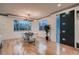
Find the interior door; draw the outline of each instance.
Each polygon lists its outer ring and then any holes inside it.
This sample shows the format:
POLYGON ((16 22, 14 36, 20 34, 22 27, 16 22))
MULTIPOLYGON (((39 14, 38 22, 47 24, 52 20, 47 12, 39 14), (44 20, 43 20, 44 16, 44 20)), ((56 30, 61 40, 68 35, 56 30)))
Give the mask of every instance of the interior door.
POLYGON ((74 10, 70 11, 68 13, 64 13, 60 14, 60 43, 68 45, 74 47, 74 41, 75 43, 74 37, 75 39, 74 35, 75 37, 74 32, 75 32, 74 27, 75 29, 74 25, 75 21, 74 23, 74 10))

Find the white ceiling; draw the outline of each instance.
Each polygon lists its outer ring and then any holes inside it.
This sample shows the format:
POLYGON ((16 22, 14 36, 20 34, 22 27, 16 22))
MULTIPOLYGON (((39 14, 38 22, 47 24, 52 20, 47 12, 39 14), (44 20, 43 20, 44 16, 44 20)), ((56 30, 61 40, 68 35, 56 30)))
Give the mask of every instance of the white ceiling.
POLYGON ((76 4, 73 3, 65 3, 61 4, 61 7, 59 7, 58 8, 57 3, 34 3, 36 4, 30 3, 15 3, 17 4, 13 3, 7 3, 9 4, 5 3, 7 4, 1 4, 0 2, 0 13, 2 13, 6 14, 7 13, 21 16, 26 16, 27 13, 30 13, 30 17, 33 18, 37 19, 48 15, 53 12, 63 9, 69 7, 76 4))

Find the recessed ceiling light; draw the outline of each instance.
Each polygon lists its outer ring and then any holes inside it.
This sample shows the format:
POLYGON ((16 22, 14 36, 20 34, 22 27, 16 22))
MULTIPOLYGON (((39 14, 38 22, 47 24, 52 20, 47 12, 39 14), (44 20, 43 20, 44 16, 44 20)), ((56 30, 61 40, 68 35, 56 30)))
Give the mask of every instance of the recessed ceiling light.
POLYGON ((60 3, 56 6, 61 7, 61 4, 60 3))

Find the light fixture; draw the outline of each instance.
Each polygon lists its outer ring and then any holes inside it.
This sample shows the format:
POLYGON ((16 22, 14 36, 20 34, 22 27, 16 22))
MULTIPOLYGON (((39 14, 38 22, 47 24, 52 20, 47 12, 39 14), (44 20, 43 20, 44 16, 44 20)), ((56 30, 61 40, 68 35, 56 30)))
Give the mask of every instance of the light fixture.
POLYGON ((38 20, 33 20, 35 22, 38 20))
POLYGON ((25 19, 23 20, 30 20, 30 14, 28 13, 29 14, 25 14, 25 19))
POLYGON ((61 7, 61 3, 60 3, 56 6, 61 7))

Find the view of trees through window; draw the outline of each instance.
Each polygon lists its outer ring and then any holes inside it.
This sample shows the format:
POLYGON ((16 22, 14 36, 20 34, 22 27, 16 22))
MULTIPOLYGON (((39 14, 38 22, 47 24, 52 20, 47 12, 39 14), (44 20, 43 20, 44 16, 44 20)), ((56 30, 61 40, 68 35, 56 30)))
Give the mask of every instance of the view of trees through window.
POLYGON ((31 22, 30 21, 22 20, 14 20, 14 31, 27 30, 31 30, 31 22))
POLYGON ((44 30, 45 25, 48 25, 48 21, 45 19, 41 20, 40 19, 39 26, 39 30, 44 30))

